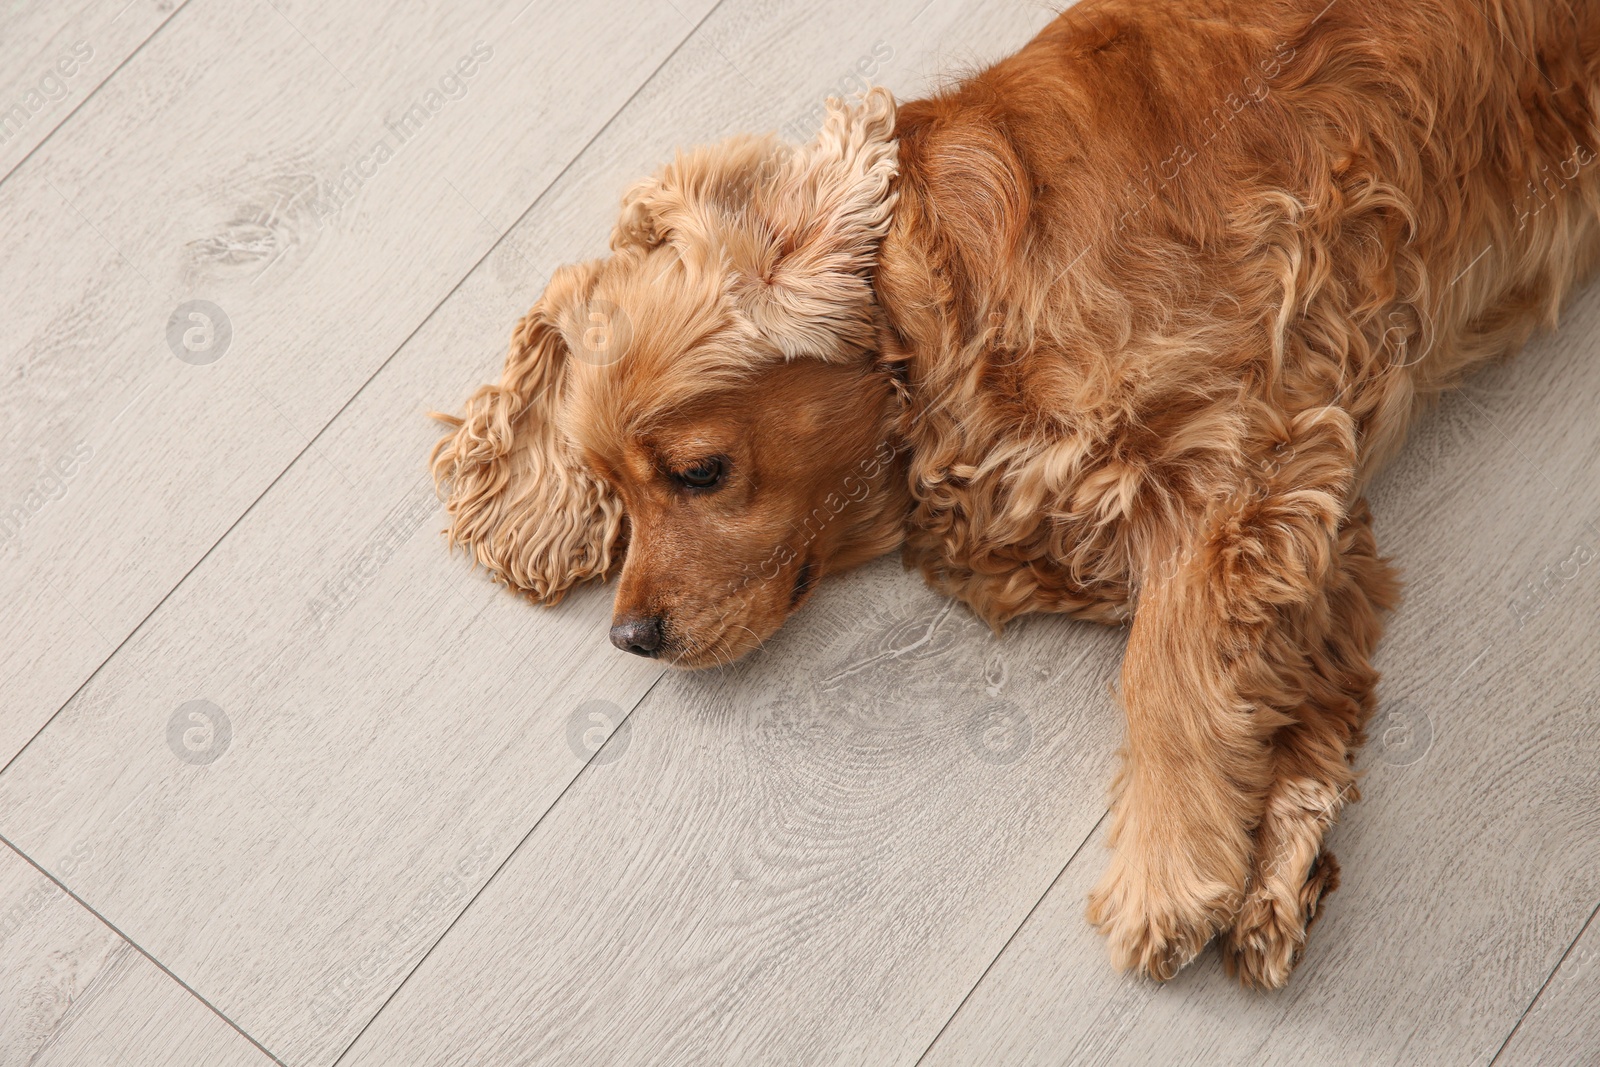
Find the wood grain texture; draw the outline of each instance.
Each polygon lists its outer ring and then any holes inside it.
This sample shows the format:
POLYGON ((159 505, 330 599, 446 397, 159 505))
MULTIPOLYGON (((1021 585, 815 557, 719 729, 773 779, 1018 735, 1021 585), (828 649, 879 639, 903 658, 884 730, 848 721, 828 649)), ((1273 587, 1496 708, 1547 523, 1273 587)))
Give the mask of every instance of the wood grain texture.
MULTIPOLYGON (((0 1064, 9 1067, 80 1067, 89 1063, 130 1067, 269 1067, 269 1058, 11 849, 0 843, 0 959, 7 961, 0 969, 0 1064)), ((68 870, 93 858, 89 846, 81 844, 55 860, 52 870, 68 870)))
POLYGON ((89 3, 50 4, 29 0, 9 0, 0 7, 0 181, 56 129, 111 73, 170 18, 187 0, 95 0, 89 3))
POLYGON ((444 522, 422 462, 438 432, 423 413, 442 397, 462 396, 487 372, 529 293, 485 269, 441 310, 49 727, 0 780, 0 829, 30 855, 50 855, 58 842, 89 841, 99 859, 72 872, 73 889, 280 1057, 293 1064, 331 1062, 578 771, 595 741, 585 735, 634 705, 661 668, 617 653, 605 642, 607 590, 588 590, 555 613, 531 608, 446 556, 438 533, 444 522))
POLYGON ((1596 1063, 1592 912, 1600 893, 1600 485, 1600 290, 1582 297, 1560 333, 1444 404, 1374 491, 1381 543, 1405 568, 1409 592, 1382 651, 1384 705, 1360 802, 1332 838, 1346 874, 1289 989, 1266 997, 1235 988, 1211 953, 1165 988, 1115 976, 1081 906, 1105 859, 1098 826, 1121 724, 1111 696, 1123 635, 1058 619, 1024 620, 999 640, 888 560, 832 583, 755 658, 714 675, 667 675, 606 645, 610 589, 585 589, 555 612, 530 609, 444 554, 422 460, 438 431, 422 417, 496 375, 509 329, 557 265, 601 253, 621 189, 683 145, 750 130, 813 131, 822 99, 870 77, 904 94, 1021 45, 1052 13, 1021 3, 724 0, 685 41, 711 0, 563 12, 558 4, 236 5, 194 0, 0 187, 10 242, 0 278, 9 342, 0 352, 0 517, 24 513, 0 534, 0 598, 22 621, 0 652, 0 767, 67 701, 0 777, 0 832, 179 977, 181 985, 0 843, 0 925, 19 902, 28 921, 0 931, 0 1063, 270 1063, 183 986, 188 985, 285 1063, 315 1065, 621 1063, 1489 1063, 1596 1063), (473 80, 345 198, 328 191, 481 38, 495 49, 473 80), (194 296, 224 305, 235 332, 228 354, 207 366, 180 362, 164 336, 170 309, 194 296))
MULTIPOLYGON (((604 732, 584 703, 608 699, 621 717, 656 676, 655 667, 617 654, 603 639, 610 590, 591 590, 554 613, 532 611, 446 559, 432 533, 441 523, 436 512, 417 522, 415 536, 391 535, 392 515, 413 515, 423 457, 436 432, 419 416, 429 405, 450 404, 495 372, 509 327, 554 266, 600 249, 620 190, 679 144, 789 121, 834 86, 811 78, 772 100, 728 91, 731 72, 720 52, 782 84, 772 65, 791 55, 821 70, 852 71, 884 30, 860 14, 855 36, 840 33, 841 18, 770 19, 738 7, 717 16, 488 261, 482 265, 0 780, 0 822, 31 855, 82 835, 108 844, 107 863, 78 872, 73 887, 286 1061, 327 1062, 355 1032, 574 775, 604 732), (189 766, 169 752, 168 723, 188 700, 210 699, 230 718, 231 746, 211 765, 189 766)), ((941 68, 926 42, 969 38, 971 25, 929 16, 922 47, 899 60, 910 78, 917 62, 941 68)), ((1030 27, 1017 25, 997 50, 1026 38, 1030 27)))
POLYGON ((429 0, 375 18, 369 8, 290 1, 239 7, 205 0, 184 9, 0 188, 9 252, 0 266, 0 308, 9 340, 0 362, 0 602, 27 605, 30 625, 0 651, 0 682, 12 696, 0 725, 0 760, 8 760, 146 616, 416 328, 687 33, 709 2, 593 12, 551 6, 429 0), (210 301, 212 324, 190 320, 190 300, 210 301))
POLYGON ((1600 618, 1600 424, 1592 417, 1600 385, 1600 289, 1583 293, 1558 336, 1539 339, 1516 362, 1482 374, 1430 417, 1373 492, 1380 546, 1394 556, 1409 584, 1380 651, 1380 707, 1363 760, 1362 798, 1329 838, 1343 869, 1343 885, 1328 901, 1302 966, 1282 993, 1264 996, 1239 990, 1211 954, 1160 990, 1110 974, 1082 914, 1082 900, 1104 860, 1097 848, 1081 853, 923 1061, 927 1065, 990 1063, 1487 1064, 1600 900, 1600 655, 1594 621, 1600 618))
POLYGON ((884 561, 827 588, 760 653, 715 675, 669 674, 630 717, 627 750, 588 768, 353 1048, 345 1064, 740 1063, 906 1064, 916 1058, 1098 818, 1111 748, 1108 685, 1117 665, 1118 633, 1056 619, 1034 620, 997 641, 979 622, 909 579, 893 561, 884 561))
POLYGON ((1591 1067, 1600 1062, 1600 924, 1592 916, 1585 930, 1569 950, 1494 1062, 1495 1067, 1591 1067))

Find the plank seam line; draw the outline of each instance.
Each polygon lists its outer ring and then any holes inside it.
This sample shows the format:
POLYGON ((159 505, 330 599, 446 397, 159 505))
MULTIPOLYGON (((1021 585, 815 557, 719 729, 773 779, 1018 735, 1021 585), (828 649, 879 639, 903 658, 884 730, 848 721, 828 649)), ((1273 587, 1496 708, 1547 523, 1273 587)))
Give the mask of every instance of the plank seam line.
POLYGON ((330 1067, 338 1067, 364 1034, 388 1006, 480 897, 520 851, 549 814, 554 811, 583 773, 616 737, 630 717, 647 699, 669 672, 663 670, 617 724, 606 739, 540 814, 529 829, 473 895, 466 901, 456 915, 399 982, 340 1053, 330 1067))
POLYGON ((51 872, 36 862, 1 832, 0 841, 40 874, 58 887, 71 899, 145 958, 170 979, 273 1062, 283 1067, 290 1067, 209 1000, 198 992, 115 924, 76 893, 51 872))
POLYGON ((960 1012, 1027 924, 1110 814, 1107 809, 1080 841, 1061 869, 1020 922, 966 993, 912 1067, 920 1066, 960 1012))
POLYGON ((253 511, 281 480, 360 397, 372 383, 522 222, 539 206, 561 180, 672 59, 724 1, 718 0, 635 90, 476 261, 464 271, 458 280, 326 422, 286 464, 261 492, 218 537, 126 635, 85 678, 18 751, 0 769, 1 779, 54 721, 144 627, 166 602, 253 511))
POLYGON ((1497 1063, 1526 1018, 1532 1011, 1571 953, 1600 912, 1600 903, 1595 908, 1547 975, 1537 991, 1497 1049, 1489 1062, 1489 1067, 1497 1063))
POLYGON ((80 101, 59 120, 32 149, 14 164, 0 179, 1 186, 82 109, 107 84, 140 52, 175 19, 177 15, 188 7, 189 0, 183 0, 127 56, 80 101))

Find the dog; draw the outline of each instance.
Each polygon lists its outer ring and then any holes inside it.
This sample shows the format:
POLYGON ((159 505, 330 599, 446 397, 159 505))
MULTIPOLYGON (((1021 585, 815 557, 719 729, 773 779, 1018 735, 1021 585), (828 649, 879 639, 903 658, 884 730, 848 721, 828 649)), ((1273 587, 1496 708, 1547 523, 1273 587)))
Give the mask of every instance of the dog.
POLYGON ((899 104, 881 87, 831 108, 814 142, 745 136, 685 152, 625 193, 607 258, 561 268, 514 331, 501 380, 474 393, 431 457, 454 545, 531 600, 553 605, 574 583, 618 575, 612 642, 687 669, 728 663, 771 636, 825 578, 892 551, 995 628, 1026 612, 1056 612, 1130 628, 1120 687, 1127 737, 1112 795, 1109 866, 1087 905, 1116 965, 1165 981, 1216 937, 1228 968, 1250 987, 1282 987, 1339 872, 1323 836, 1358 791, 1352 762, 1375 704, 1374 649, 1400 586, 1376 546, 1364 488, 1432 399, 1547 325, 1597 257, 1600 0, 1081 0, 1014 55, 927 98, 899 104))

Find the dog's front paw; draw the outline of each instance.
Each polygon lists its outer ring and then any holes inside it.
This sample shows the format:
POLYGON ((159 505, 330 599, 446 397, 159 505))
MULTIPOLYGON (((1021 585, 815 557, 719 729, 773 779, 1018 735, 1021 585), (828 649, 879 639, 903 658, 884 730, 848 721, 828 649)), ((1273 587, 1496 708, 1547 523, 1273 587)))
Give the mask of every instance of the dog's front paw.
POLYGON ((1169 980, 1198 954, 1213 937, 1232 922, 1241 904, 1241 890, 1227 881, 1187 869, 1177 856, 1161 857, 1165 862, 1140 865, 1115 850, 1106 874, 1089 898, 1087 917, 1107 939, 1109 955, 1119 971, 1135 970, 1157 981, 1169 980))
POLYGON ((1225 967, 1246 986, 1262 989, 1282 988, 1303 955, 1307 932, 1319 914, 1321 901, 1339 885, 1339 867, 1331 852, 1318 855, 1296 885, 1280 879, 1268 879, 1251 889, 1236 921, 1222 945, 1225 967))

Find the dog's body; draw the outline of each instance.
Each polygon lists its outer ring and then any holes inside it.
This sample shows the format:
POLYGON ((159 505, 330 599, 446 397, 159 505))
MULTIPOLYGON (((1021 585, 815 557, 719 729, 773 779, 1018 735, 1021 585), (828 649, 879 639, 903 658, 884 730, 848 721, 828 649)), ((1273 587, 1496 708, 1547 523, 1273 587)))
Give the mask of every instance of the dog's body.
POLYGON ((738 656, 776 629, 822 577, 904 544, 908 562, 993 624, 1039 610, 1132 624, 1122 682, 1129 737, 1116 792, 1111 868, 1089 904, 1119 963, 1168 978, 1217 932, 1244 981, 1281 986, 1336 870, 1321 838, 1354 791, 1351 760, 1375 697, 1370 657, 1398 585, 1377 554, 1361 490, 1424 405, 1482 361, 1517 350, 1600 254, 1600 189, 1590 166, 1600 145, 1600 2, 1310 0, 1082 0, 1019 53, 940 96, 893 107, 881 89, 831 119, 810 147, 744 138, 682 157, 627 195, 610 259, 564 270, 518 329, 502 383, 482 389, 436 453, 435 472, 449 488, 453 536, 502 579, 548 601, 582 578, 608 575, 626 543, 614 641, 694 667, 738 656))

